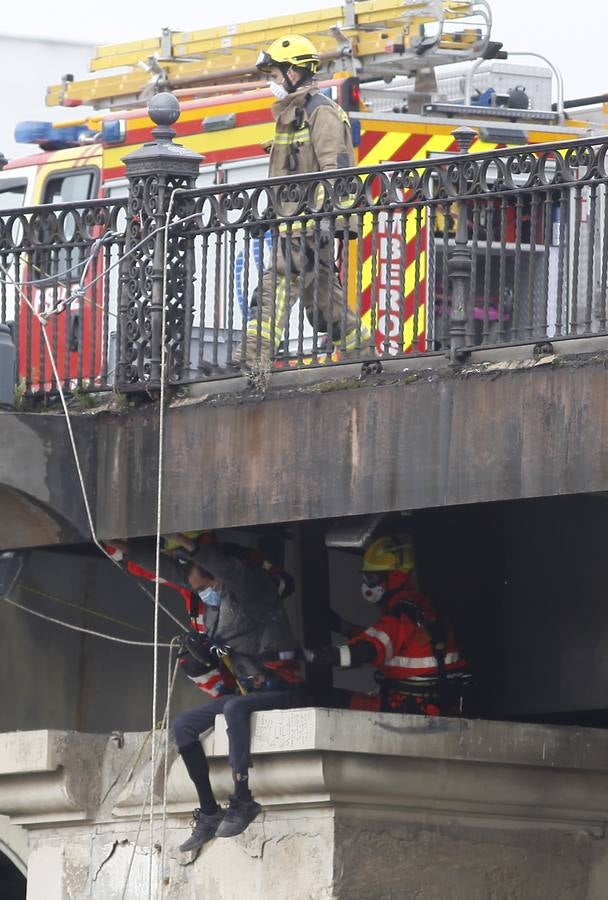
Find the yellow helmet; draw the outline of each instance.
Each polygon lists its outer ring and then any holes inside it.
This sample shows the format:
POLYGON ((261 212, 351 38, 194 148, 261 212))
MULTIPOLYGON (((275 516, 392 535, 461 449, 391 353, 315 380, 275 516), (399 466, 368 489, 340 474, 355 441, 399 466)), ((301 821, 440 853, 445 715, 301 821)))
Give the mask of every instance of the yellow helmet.
POLYGON ((390 535, 392 536, 381 537, 372 542, 364 553, 362 568, 362 572, 373 572, 396 571, 411 573, 415 567, 413 548, 410 537, 406 535, 390 535))
MULTIPOLYGON (((165 537, 163 540, 163 549, 166 553, 170 553, 182 549, 182 544, 177 540, 171 537, 165 537)), ((203 532, 199 530, 197 531, 191 531, 183 532, 184 535, 192 540, 196 541, 203 532)))
POLYGON ((272 65, 279 66, 288 65, 308 69, 313 75, 317 72, 319 65, 319 57, 316 49, 312 42, 304 36, 295 34, 289 34, 274 41, 267 50, 260 53, 255 67, 267 73, 272 65))

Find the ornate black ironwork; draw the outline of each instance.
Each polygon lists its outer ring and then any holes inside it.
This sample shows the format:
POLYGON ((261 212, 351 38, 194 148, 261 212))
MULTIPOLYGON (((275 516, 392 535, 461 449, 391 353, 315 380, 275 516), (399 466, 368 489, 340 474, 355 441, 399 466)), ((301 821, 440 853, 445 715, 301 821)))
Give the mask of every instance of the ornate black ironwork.
POLYGON ((371 212, 394 206, 428 205, 479 197, 544 190, 608 181, 608 140, 589 139, 436 159, 386 164, 367 169, 353 169, 269 179, 262 182, 215 186, 187 192, 195 202, 196 230, 200 232, 287 220, 307 216, 371 212))
POLYGON ((171 94, 160 94, 149 106, 150 117, 159 125, 153 132, 156 140, 126 158, 129 182, 128 223, 124 262, 121 269, 120 322, 120 345, 117 382, 122 390, 159 388, 161 381, 163 310, 165 318, 165 349, 168 354, 167 371, 169 380, 179 382, 189 361, 189 340, 193 302, 194 274, 192 266, 193 236, 181 223, 191 213, 193 202, 178 194, 193 185, 199 168, 200 156, 172 143, 174 133, 170 126, 179 115, 179 104, 171 94))
POLYGON ((43 317, 62 385, 67 390, 77 387, 90 390, 107 389, 109 340, 116 312, 115 298, 111 296, 111 278, 102 276, 102 271, 116 265, 123 249, 126 223, 126 199, 90 201, 5 211, 0 217, 0 319, 9 322, 19 351, 19 373, 27 393, 46 393, 57 388, 49 356, 44 343, 38 314, 43 317))
POLYGON ((266 341, 268 365, 328 365, 369 355, 446 354, 456 363, 473 347, 564 339, 575 336, 606 333, 608 268, 608 141, 591 139, 268 180, 193 188, 200 158, 171 143, 172 100, 163 100, 168 109, 157 114, 156 140, 128 158, 129 198, 4 211, 0 215, 0 321, 13 320, 21 373, 29 393, 54 389, 49 362, 40 341, 40 327, 27 308, 24 298, 47 317, 64 387, 105 388, 112 382, 112 348, 118 344, 116 385, 125 390, 148 390, 160 386, 163 309, 166 323, 167 377, 175 383, 230 374, 231 366, 266 341), (333 245, 342 247, 339 284, 327 295, 333 245), (284 310, 300 298, 301 310, 291 321, 284 310), (274 299, 264 316, 259 300, 264 291, 274 299), (198 340, 195 369, 190 371, 190 343, 198 340), (353 327, 341 296, 356 313, 353 327), (120 278, 112 266, 120 259, 120 278))

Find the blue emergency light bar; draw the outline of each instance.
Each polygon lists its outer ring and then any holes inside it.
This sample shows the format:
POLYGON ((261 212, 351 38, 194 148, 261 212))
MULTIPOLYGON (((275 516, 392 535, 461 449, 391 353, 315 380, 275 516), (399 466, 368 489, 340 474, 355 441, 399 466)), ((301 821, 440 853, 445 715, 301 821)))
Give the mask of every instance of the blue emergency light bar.
POLYGON ((113 120, 102 124, 101 134, 84 124, 64 125, 59 125, 46 121, 26 121, 18 123, 15 129, 15 140, 20 143, 36 144, 42 149, 48 151, 80 146, 101 140, 105 143, 114 144, 123 142, 125 132, 124 123, 119 120, 113 120))

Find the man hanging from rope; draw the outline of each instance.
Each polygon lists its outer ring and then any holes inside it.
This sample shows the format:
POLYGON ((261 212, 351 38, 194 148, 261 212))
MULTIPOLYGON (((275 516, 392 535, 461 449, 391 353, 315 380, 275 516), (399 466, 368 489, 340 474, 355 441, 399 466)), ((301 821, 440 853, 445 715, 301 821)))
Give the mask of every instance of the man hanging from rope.
MULTIPOLYGON (((183 851, 195 851, 213 837, 231 837, 241 833, 259 814, 261 807, 253 798, 249 787, 250 749, 250 719, 253 711, 290 708, 302 705, 302 678, 296 658, 297 647, 281 600, 286 590, 286 575, 238 545, 217 544, 209 533, 203 533, 199 539, 175 534, 165 540, 165 548, 174 558, 164 558, 162 569, 163 582, 183 594, 194 629, 184 640, 182 663, 185 673, 213 699, 209 702, 179 715, 172 725, 179 753, 197 791, 200 807, 194 810, 192 835, 179 847, 183 851), (224 811, 218 806, 209 780, 209 768, 199 736, 212 727, 217 714, 224 714, 228 726, 229 756, 234 785, 228 809, 224 811)), ((132 559, 126 564, 132 574, 147 577, 153 572, 132 559)), ((114 553, 133 555, 126 546, 114 541, 114 553)))

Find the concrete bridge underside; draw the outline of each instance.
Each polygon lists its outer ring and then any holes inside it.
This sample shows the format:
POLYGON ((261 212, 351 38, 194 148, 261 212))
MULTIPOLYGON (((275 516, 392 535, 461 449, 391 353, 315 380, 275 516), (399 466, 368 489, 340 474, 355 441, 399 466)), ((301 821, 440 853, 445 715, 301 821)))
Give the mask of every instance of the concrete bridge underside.
MULTIPOLYGON (((431 507, 604 490, 608 489, 608 409, 604 401, 608 375, 602 362, 581 367, 559 364, 512 370, 406 373, 366 382, 336 382, 259 399, 234 398, 173 408, 167 417, 164 481, 164 528, 223 527, 431 507)), ((157 447, 157 413, 144 412, 123 423, 104 422, 99 433, 98 520, 101 534, 150 534, 156 511, 154 484, 157 447)))
MULTIPOLYGON (((607 357, 551 358, 542 365, 472 366, 459 370, 423 370, 400 372, 361 381, 355 377, 292 388, 272 388, 265 395, 243 392, 176 401, 167 409, 164 452, 163 530, 167 532, 201 527, 218 528, 328 518, 384 511, 417 509, 608 490, 608 408, 604 400, 608 384, 607 357)), ((64 421, 58 414, 3 414, 0 432, 0 487, 10 512, 0 527, 0 547, 39 546, 88 540, 89 531, 64 421)), ((158 442, 158 405, 152 402, 121 415, 107 411, 73 417, 88 492, 100 537, 149 535, 155 531, 158 442)))

